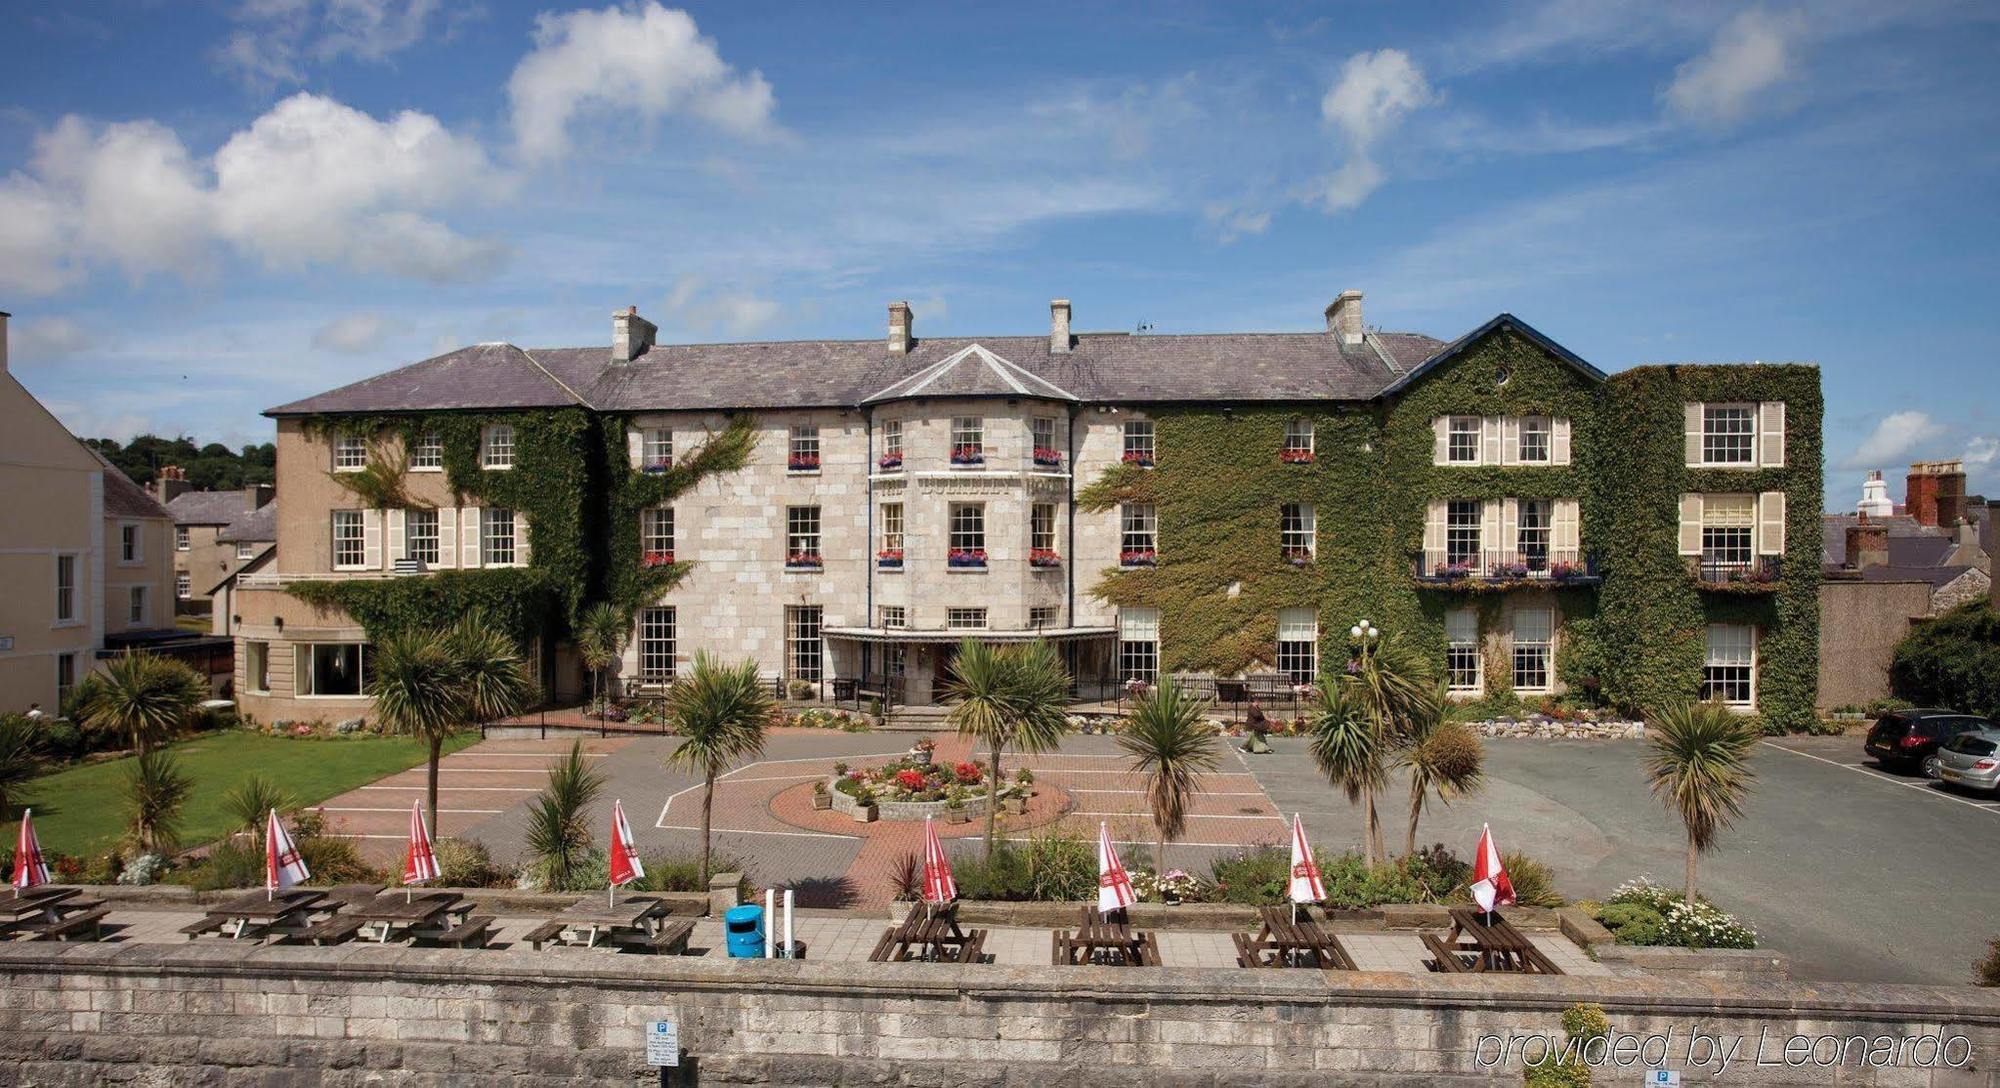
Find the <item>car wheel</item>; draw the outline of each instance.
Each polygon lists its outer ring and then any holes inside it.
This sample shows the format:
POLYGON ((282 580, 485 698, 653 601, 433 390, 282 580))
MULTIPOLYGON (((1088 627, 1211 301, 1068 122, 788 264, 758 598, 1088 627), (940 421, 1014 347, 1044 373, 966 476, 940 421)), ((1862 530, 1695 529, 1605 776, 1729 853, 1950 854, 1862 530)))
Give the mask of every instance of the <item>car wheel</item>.
POLYGON ((1939 757, 1934 754, 1923 758, 1920 767, 1924 777, 1933 780, 1940 779, 1939 757))

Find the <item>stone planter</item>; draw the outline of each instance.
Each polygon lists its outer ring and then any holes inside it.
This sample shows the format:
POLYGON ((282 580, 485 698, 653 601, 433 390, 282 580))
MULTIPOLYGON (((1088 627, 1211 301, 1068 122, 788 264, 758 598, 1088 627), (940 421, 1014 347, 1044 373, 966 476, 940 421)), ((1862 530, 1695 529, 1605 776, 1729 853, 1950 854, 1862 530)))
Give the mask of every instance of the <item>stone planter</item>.
POLYGON ((863 806, 855 803, 849 810, 856 822, 861 823, 875 822, 878 817, 878 807, 873 805, 863 806))
MULTIPOLYGON (((877 815, 882 821, 897 822, 920 822, 927 816, 943 819, 948 817, 948 801, 940 800, 927 802, 911 801, 881 801, 877 803, 877 815)), ((834 783, 829 781, 829 791, 833 809, 853 815, 858 806, 852 796, 832 788, 834 783)), ((985 816, 987 800, 984 796, 964 801, 963 810, 969 818, 979 818, 985 816)), ((869 822, 856 815, 857 822, 869 822)))
POLYGON ((1026 811, 1027 799, 1020 797, 1008 797, 1003 802, 1004 811, 1013 815, 1024 815, 1026 811))
POLYGON ((816 810, 829 810, 832 806, 832 798, 830 793, 815 793, 812 799, 812 807, 816 810))
POLYGON ((970 814, 962 807, 958 809, 947 809, 945 817, 948 823, 961 824, 969 822, 970 814))
POLYGON ((888 906, 888 917, 891 924, 902 925, 916 907, 916 903, 909 901, 891 901, 888 906))

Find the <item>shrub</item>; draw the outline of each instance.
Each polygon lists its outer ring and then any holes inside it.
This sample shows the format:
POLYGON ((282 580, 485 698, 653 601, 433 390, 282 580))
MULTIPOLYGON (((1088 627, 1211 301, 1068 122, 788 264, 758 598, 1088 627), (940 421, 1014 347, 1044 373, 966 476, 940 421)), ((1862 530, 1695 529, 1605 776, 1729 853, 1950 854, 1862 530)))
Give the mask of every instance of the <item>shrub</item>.
MULTIPOLYGON (((703 892, 707 890, 700 880, 700 860, 698 856, 654 855, 643 858, 646 877, 630 886, 637 890, 660 892, 703 892)), ((741 887, 747 891, 749 886, 745 862, 733 856, 716 853, 711 857, 711 873, 733 872, 745 875, 741 887)))
POLYGON ((1756 948, 1756 933, 1725 911, 1700 898, 1691 903, 1646 878, 1621 885, 1597 914, 1599 922, 1612 930, 1622 943, 1692 948, 1756 948), (1614 911, 1619 907, 1631 907, 1637 910, 1614 911))
POLYGON ((1284 902, 1287 896, 1290 874, 1289 850, 1274 846, 1252 848, 1218 858, 1211 864, 1211 874, 1218 898, 1225 902, 1244 904, 1274 904, 1284 902))
POLYGON ((1896 696, 1919 704, 1960 709, 1967 712, 1991 716, 2000 713, 2000 615, 1988 601, 1978 600, 1961 606, 1928 623, 1917 626, 1897 645, 1889 671, 1896 696))
POLYGON ((1502 862, 1514 889, 1518 905, 1525 906, 1554 908, 1564 906, 1566 901, 1555 889, 1553 875, 1548 866, 1522 853, 1511 851, 1503 854, 1502 862))
POLYGON ((241 839, 232 839, 215 846, 201 862, 181 869, 174 874, 174 882, 187 885, 198 891, 209 891, 262 886, 266 880, 266 863, 264 851, 252 843, 241 839))
POLYGON ((1592 1084, 1591 1068, 1580 1058, 1581 1048, 1590 1040, 1607 1037, 1611 1031, 1609 1021, 1601 1006, 1587 1002, 1565 1007, 1561 1019, 1566 1036, 1577 1043, 1577 1048, 1554 1052, 1524 1071, 1524 1084, 1529 1088, 1577 1088, 1592 1084))
POLYGON ((1990 943, 1987 955, 1975 965, 1975 984, 1984 987, 2000 987, 2000 938, 1996 938, 1990 943))
POLYGON ((1604 904, 1593 913, 1595 920, 1612 932, 1618 943, 1645 946, 1660 944, 1659 930, 1663 915, 1648 906, 1632 903, 1604 904))
POLYGON ((971 899, 1062 902, 1094 899, 1097 887, 1095 843, 1077 835, 1052 831, 1021 844, 997 842, 989 857, 954 863, 954 878, 963 897, 971 899))
POLYGON ((450 887, 466 887, 470 888, 495 886, 505 881, 506 873, 493 862, 487 849, 476 841, 448 837, 439 839, 432 845, 440 874, 436 883, 450 887))

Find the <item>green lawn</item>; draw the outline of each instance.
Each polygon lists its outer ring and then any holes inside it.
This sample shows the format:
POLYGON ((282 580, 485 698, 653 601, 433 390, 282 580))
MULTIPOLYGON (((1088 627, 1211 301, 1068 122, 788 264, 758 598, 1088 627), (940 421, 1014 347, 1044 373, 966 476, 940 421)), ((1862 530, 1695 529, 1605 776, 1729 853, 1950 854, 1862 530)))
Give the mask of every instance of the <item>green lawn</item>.
MULTIPOLYGON (((421 740, 402 737, 358 737, 311 740, 286 739, 241 730, 206 735, 175 744, 171 749, 195 784, 179 825, 183 844, 192 846, 221 837, 230 830, 223 814, 223 795, 248 777, 261 774, 277 784, 305 807, 426 761, 427 747, 421 740)), ((69 855, 90 855, 110 850, 125 830, 122 785, 134 760, 127 758, 65 769, 33 781, 25 801, 34 807, 36 831, 44 850, 69 855)), ((450 753, 477 741, 477 732, 462 734, 445 747, 450 753)), ((0 841, 12 847, 18 821, 0 824, 0 841)))

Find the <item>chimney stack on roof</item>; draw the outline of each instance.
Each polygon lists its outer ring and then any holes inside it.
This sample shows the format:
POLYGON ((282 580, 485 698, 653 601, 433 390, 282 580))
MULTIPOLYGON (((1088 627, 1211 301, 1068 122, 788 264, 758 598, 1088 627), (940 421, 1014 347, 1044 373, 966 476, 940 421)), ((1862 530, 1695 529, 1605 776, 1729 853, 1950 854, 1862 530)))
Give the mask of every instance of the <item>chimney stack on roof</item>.
POLYGON ((887 349, 893 355, 907 355, 914 344, 913 325, 913 313, 907 301, 895 301, 888 305, 888 332, 887 349))
POLYGON ((249 510, 253 511, 260 508, 270 502, 275 497, 275 485, 268 483, 257 483, 244 486, 244 491, 249 510))
POLYGON ((1894 505, 1888 496, 1887 485, 1880 470, 1874 470, 1864 483, 1862 497, 1857 506, 1857 511, 1864 520, 1871 518, 1886 518, 1894 514, 1894 505))
POLYGON ((1855 525, 1848 526, 1845 533, 1845 566, 1857 571, 1871 567, 1887 565, 1888 560, 1888 525, 1873 521, 1863 512, 1855 525))
POLYGON ((1071 351, 1073 342, 1071 331, 1071 302, 1066 299, 1055 299, 1050 302, 1051 321, 1050 352, 1056 354, 1065 354, 1071 351))
POLYGON ((163 505, 170 502, 179 495, 188 492, 191 488, 186 479, 185 469, 177 465, 165 465, 158 470, 153 486, 156 499, 163 505))
POLYGON ((613 339, 611 354, 613 362, 629 362, 643 354, 654 344, 657 328, 655 324, 639 316, 635 305, 613 315, 613 339))
POLYGON ((1362 292, 1355 290, 1344 290, 1325 309, 1326 326, 1328 333, 1337 334, 1342 343, 1352 345, 1363 343, 1364 331, 1362 309, 1362 292))
POLYGON ((1920 524, 1933 527, 1954 528, 1966 512, 1966 474, 1961 460, 1913 462, 1906 478, 1906 512, 1920 524))

